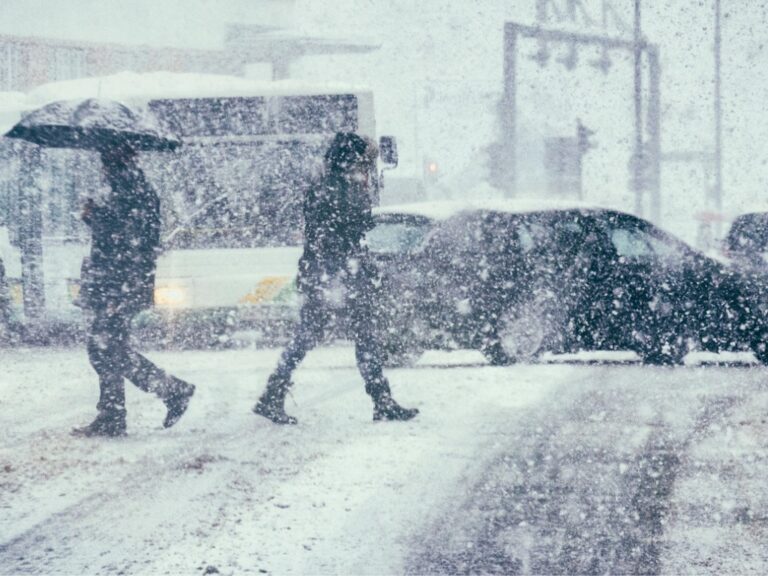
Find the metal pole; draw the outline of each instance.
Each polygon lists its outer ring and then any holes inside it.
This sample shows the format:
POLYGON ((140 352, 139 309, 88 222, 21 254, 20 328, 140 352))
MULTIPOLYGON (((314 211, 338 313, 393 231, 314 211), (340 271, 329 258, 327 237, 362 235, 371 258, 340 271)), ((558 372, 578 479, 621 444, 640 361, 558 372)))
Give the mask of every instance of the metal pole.
POLYGON ((641 0, 634 0, 634 40, 633 44, 634 58, 634 97, 635 119, 635 139, 633 161, 633 173, 632 182, 635 195, 635 213, 639 216, 643 216, 643 165, 644 161, 643 154, 642 100, 642 50, 641 17, 641 0))
POLYGON ((517 191, 517 146, 516 123, 516 69, 517 47, 517 27, 508 23, 505 28, 504 90, 503 103, 503 137, 504 141, 503 152, 503 159, 507 163, 503 172, 506 176, 505 196, 510 197, 515 196, 517 191))
MULTIPOLYGON (((715 0, 715 26, 714 49, 714 67, 715 65, 714 91, 715 135, 715 185, 713 194, 714 198, 715 209, 719 214, 722 210, 722 197, 723 193, 722 178, 722 117, 721 94, 721 0, 715 0)), ((715 225, 718 238, 720 234, 720 225, 719 221, 715 225)))
POLYGON ((657 224, 661 224, 661 123, 660 66, 658 49, 654 44, 647 47, 649 74, 649 97, 647 117, 648 141, 648 156, 647 160, 648 172, 648 188, 650 192, 650 219, 657 224))

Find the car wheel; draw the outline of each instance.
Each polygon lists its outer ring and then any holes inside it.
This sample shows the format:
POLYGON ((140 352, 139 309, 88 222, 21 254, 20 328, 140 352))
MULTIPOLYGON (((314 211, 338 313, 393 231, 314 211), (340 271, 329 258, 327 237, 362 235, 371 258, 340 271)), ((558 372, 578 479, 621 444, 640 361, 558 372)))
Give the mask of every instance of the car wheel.
POLYGON ((516 309, 503 312, 496 321, 493 338, 481 350, 492 365, 507 365, 520 361, 533 361, 543 352, 551 348, 554 343, 561 335, 554 299, 546 296, 538 297, 516 309))

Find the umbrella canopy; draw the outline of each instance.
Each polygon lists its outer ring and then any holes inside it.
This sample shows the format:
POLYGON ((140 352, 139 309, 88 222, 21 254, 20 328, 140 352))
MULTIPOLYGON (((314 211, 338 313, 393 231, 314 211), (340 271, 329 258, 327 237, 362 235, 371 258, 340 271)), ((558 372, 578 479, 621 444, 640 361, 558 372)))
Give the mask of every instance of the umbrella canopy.
POLYGON ((161 125, 152 113, 144 109, 135 109, 121 102, 111 100, 91 99, 53 102, 25 115, 5 136, 26 140, 45 147, 85 149, 99 151, 121 144, 127 144, 135 149, 144 151, 153 150, 157 151, 172 150, 181 145, 180 140, 161 125))

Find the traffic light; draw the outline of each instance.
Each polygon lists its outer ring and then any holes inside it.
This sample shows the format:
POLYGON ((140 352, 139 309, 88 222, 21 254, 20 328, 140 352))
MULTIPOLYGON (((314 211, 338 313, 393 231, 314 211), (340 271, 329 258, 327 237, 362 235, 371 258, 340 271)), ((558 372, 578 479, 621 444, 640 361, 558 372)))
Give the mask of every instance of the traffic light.
POLYGON ((435 185, 439 177, 439 165, 435 160, 431 159, 425 159, 423 167, 423 175, 425 184, 430 185, 435 185))

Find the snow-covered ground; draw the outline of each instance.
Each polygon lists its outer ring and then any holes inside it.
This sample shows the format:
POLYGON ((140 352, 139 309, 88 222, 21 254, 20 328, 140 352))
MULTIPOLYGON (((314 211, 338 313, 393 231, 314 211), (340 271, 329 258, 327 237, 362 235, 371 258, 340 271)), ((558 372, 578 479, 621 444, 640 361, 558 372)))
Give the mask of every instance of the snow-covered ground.
MULTIPOLYGON (((667 573, 765 573, 768 557, 764 549, 768 498, 763 479, 767 471, 768 370, 751 364, 656 369, 630 364, 553 363, 494 368, 473 352, 428 353, 415 368, 388 371, 396 399, 423 411, 408 423, 375 423, 349 347, 333 347, 314 351, 298 372, 288 411, 300 419, 297 427, 277 427, 249 412, 279 354, 278 350, 151 352, 150 358, 199 387, 187 415, 171 430, 161 430, 162 402, 133 388, 128 388, 129 436, 120 440, 72 439, 69 430, 93 417, 97 386, 83 350, 0 350, 0 574, 193 574, 197 573, 382 574, 413 572, 535 572, 536 566, 571 568, 584 565, 563 560, 558 530, 583 526, 579 553, 586 557, 601 547, 595 535, 620 542, 625 528, 652 549, 645 569, 667 573), (657 455, 674 451, 673 466, 657 455), (560 462, 558 475, 550 474, 549 462, 560 462), (628 525, 615 522, 620 505, 628 525), (500 560, 493 550, 502 544, 507 554, 500 560), (525 508, 524 518, 509 511, 525 508)), ((615 572, 627 563, 605 564, 615 572)))
POLYGON ((479 469, 488 445, 504 441, 504 423, 509 415, 546 396, 557 379, 545 384, 504 370, 472 367, 430 368, 391 372, 392 386, 399 401, 424 409, 418 420, 407 423, 372 423, 371 404, 356 373, 351 349, 337 348, 314 352, 297 375, 293 401, 289 398, 288 409, 301 420, 297 428, 276 427, 249 412, 277 358, 277 351, 198 352, 151 354, 162 365, 199 386, 187 416, 169 432, 158 428, 163 416, 162 403, 129 387, 129 437, 116 441, 72 439, 67 431, 93 415, 96 384, 84 353, 68 351, 3 352, 2 411, 0 565, 20 572, 101 573, 113 569, 136 573, 192 573, 209 565, 231 572, 267 570, 276 573, 399 573, 405 552, 420 529, 479 469))

